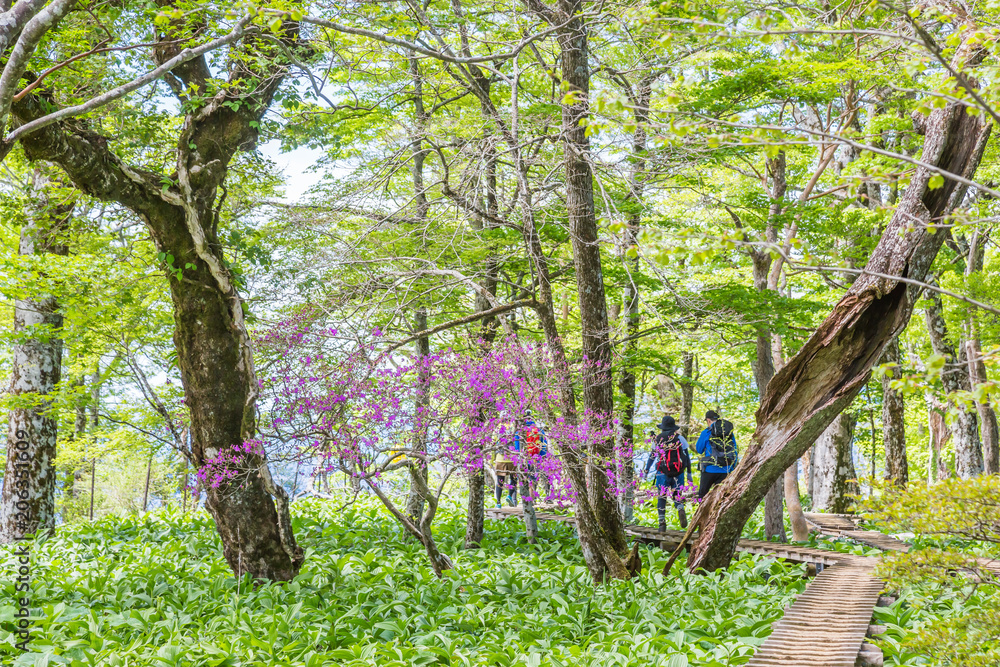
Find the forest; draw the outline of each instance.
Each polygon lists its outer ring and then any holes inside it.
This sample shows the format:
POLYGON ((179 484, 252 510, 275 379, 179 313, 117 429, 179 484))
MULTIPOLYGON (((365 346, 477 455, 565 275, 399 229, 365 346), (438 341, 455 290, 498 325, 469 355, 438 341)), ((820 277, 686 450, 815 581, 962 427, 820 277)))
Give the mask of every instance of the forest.
POLYGON ((25 666, 199 667, 365 665, 763 667, 998 666, 1000 653, 1000 231, 1000 104, 1000 3, 825 0, 783 4, 752 0, 260 0, 6 0, 0 8, 0 413, 6 421, 0 500, 0 665, 25 666))

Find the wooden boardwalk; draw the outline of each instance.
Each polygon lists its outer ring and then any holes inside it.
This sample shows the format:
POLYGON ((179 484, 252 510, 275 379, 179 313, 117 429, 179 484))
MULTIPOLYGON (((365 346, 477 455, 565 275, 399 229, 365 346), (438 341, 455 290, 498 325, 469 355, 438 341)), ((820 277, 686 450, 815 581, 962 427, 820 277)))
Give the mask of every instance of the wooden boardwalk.
POLYGON ((877 531, 860 530, 861 519, 852 515, 809 513, 804 514, 807 522, 818 532, 833 537, 846 537, 862 544, 886 551, 898 551, 905 552, 909 550, 909 545, 900 540, 877 531))
POLYGON ((749 667, 854 667, 884 583, 872 575, 872 567, 855 564, 838 564, 819 573, 806 589, 785 612, 782 618, 774 624, 771 634, 759 648, 749 663, 749 667))
MULTIPOLYGON (((875 559, 868 557, 842 553, 816 548, 795 546, 782 543, 748 539, 741 539, 737 546, 737 551, 784 559, 793 562, 827 566, 839 564, 850 564, 871 567, 875 565, 875 559)), ((660 531, 649 526, 631 525, 625 528, 626 534, 645 543, 652 544, 669 551, 677 547, 683 538, 685 531, 673 530, 660 531)), ((485 508, 485 517, 494 519, 523 518, 523 510, 518 507, 506 507, 502 508, 485 508)), ((536 517, 538 521, 553 521, 571 524, 575 524, 575 519, 572 515, 558 514, 537 510, 536 517)))
MULTIPOLYGON (((873 612, 884 584, 872 574, 878 559, 815 548, 741 538, 737 545, 737 551, 821 566, 822 570, 773 627, 771 634, 759 648, 749 663, 749 667, 854 667, 871 621, 873 612)), ((650 527, 631 525, 626 528, 626 533, 636 539, 669 550, 676 548, 684 537, 684 532, 676 530, 660 531, 650 527)), ((486 512, 487 517, 497 519, 524 517, 521 508, 488 508, 486 512)), ((844 517, 836 517, 828 525, 830 530, 868 533, 872 531, 857 531, 857 525, 844 517)), ((576 520, 571 516, 538 510, 535 515, 539 521, 555 521, 572 524, 576 520)))
MULTIPOLYGON (((740 539, 736 551, 762 555, 824 567, 773 626, 772 632, 748 663, 748 667, 855 667, 884 583, 873 574, 877 558, 757 540, 740 539)), ((910 547, 907 543, 877 531, 861 529, 861 518, 852 515, 804 513, 813 530, 832 537, 843 537, 883 551, 907 552, 910 547)), ((660 531, 650 527, 631 525, 626 528, 626 533, 636 539, 669 550, 676 549, 685 533, 677 530, 660 531)), ((545 512, 552 507, 539 506, 536 512, 538 521, 555 521, 572 524, 576 521, 571 515, 545 512)), ((524 516, 521 508, 488 508, 486 517, 498 519, 524 516)), ((979 558, 981 566, 1000 578, 1000 562, 979 558)))

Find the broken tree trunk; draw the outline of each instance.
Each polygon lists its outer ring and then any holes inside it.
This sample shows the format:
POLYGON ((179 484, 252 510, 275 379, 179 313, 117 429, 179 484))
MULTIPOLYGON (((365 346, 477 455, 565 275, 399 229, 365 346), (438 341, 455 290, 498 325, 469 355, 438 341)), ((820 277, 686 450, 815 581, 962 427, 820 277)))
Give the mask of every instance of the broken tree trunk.
MULTIPOLYGON (((959 183, 945 175, 944 184, 932 190, 927 183, 941 170, 970 178, 979 164, 991 125, 965 113, 964 104, 951 103, 932 112, 926 122, 922 161, 931 167, 917 167, 892 219, 867 264, 865 270, 797 354, 782 368, 770 383, 757 414, 757 428, 739 466, 702 504, 691 524, 701 529, 688 560, 689 569, 711 571, 729 565, 744 525, 775 480, 810 447, 816 438, 862 389, 886 342, 906 326, 920 290, 894 278, 923 281, 945 237, 931 228, 943 215, 959 183)), ((956 57, 960 67, 983 56, 978 46, 963 42, 956 57)))

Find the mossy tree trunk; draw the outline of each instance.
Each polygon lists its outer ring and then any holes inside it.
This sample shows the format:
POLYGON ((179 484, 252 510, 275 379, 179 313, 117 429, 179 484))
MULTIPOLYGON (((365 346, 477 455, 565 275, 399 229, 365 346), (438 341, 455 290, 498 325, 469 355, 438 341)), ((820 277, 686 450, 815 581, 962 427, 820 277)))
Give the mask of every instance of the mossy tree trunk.
POLYGON ((905 486, 908 481, 908 465, 905 440, 904 403, 902 393, 891 386, 892 381, 901 377, 899 341, 897 336, 892 338, 886 346, 881 362, 885 364, 894 364, 891 370, 881 378, 883 401, 882 412, 883 440, 886 461, 885 478, 900 486, 905 486))
MULTIPOLYGON (((26 157, 58 164, 79 190, 99 200, 117 202, 141 217, 164 260, 163 269, 168 279, 175 324, 173 339, 191 423, 190 461, 199 470, 223 452, 230 452, 256 434, 256 403, 258 387, 242 301, 235 276, 227 268, 218 235, 222 188, 235 153, 255 147, 261 120, 288 71, 277 46, 255 40, 251 58, 240 44, 231 48, 229 81, 214 80, 206 58, 197 58, 175 68, 166 79, 189 111, 183 120, 175 148, 175 170, 165 188, 163 175, 128 164, 112 151, 109 140, 78 120, 60 121, 21 138, 26 157), (218 94, 201 101, 189 100, 186 92, 194 88, 204 91, 219 88, 218 94)), ((205 484, 206 507, 215 520, 228 564, 238 576, 246 573, 263 580, 290 580, 298 571, 304 557, 293 536, 286 492, 272 479, 264 452, 245 453, 237 479, 214 486, 205 484)), ((23 123, 45 115, 48 103, 31 93, 13 105, 16 121, 23 123)), ((157 62, 165 62, 181 48, 170 26, 153 52, 157 62)), ((297 23, 285 22, 278 35, 288 49, 300 49, 297 23)))

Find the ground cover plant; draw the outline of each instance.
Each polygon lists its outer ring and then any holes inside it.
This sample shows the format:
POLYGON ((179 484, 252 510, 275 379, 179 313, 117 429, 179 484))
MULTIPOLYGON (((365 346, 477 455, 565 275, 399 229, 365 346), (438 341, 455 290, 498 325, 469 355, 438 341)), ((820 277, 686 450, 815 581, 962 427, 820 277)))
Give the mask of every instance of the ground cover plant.
MULTIPOLYGON (((488 521, 482 550, 460 550, 465 521, 454 505, 444 503, 438 525, 441 547, 455 561, 456 569, 439 580, 423 556, 422 548, 373 500, 341 510, 333 501, 296 503, 294 523, 309 560, 292 583, 254 587, 248 577, 235 581, 216 545, 218 539, 206 514, 171 511, 105 520, 61 529, 57 536, 36 544, 35 596, 41 611, 33 653, 16 656, 12 641, 13 605, 1 607, 0 643, 4 664, 102 666, 370 665, 728 665, 744 664, 789 601, 805 586, 802 567, 746 555, 719 578, 706 578, 682 572, 664 580, 658 572, 666 556, 658 550, 643 550, 644 576, 594 588, 570 528, 560 524, 542 524, 538 545, 528 545, 519 521, 488 521)), ((4 599, 10 599, 12 581, 3 581, 4 599)))
MULTIPOLYGON (((877 576, 899 600, 877 613, 889 630, 879 641, 889 663, 979 667, 999 663, 996 583, 984 561, 1000 549, 1000 251, 999 2, 806 0, 778 5, 761 0, 8 0, 0 11, 0 410, 7 439, 0 451, 0 546, 34 587, 7 582, 0 608, 2 665, 618 664, 743 664, 803 582, 802 568, 738 554, 740 536, 881 557, 877 576), (913 551, 903 557, 811 533, 806 512, 863 512, 884 533, 909 533, 913 551), (632 540, 635 524, 685 529, 693 542, 678 564, 632 540), (576 528, 538 523, 555 500, 576 528), (521 505, 506 524, 485 520, 492 504, 521 505)), ((801 641, 839 655, 862 641, 847 630, 837 641, 801 641)), ((873 605, 879 582, 857 569, 857 592, 873 605)))

